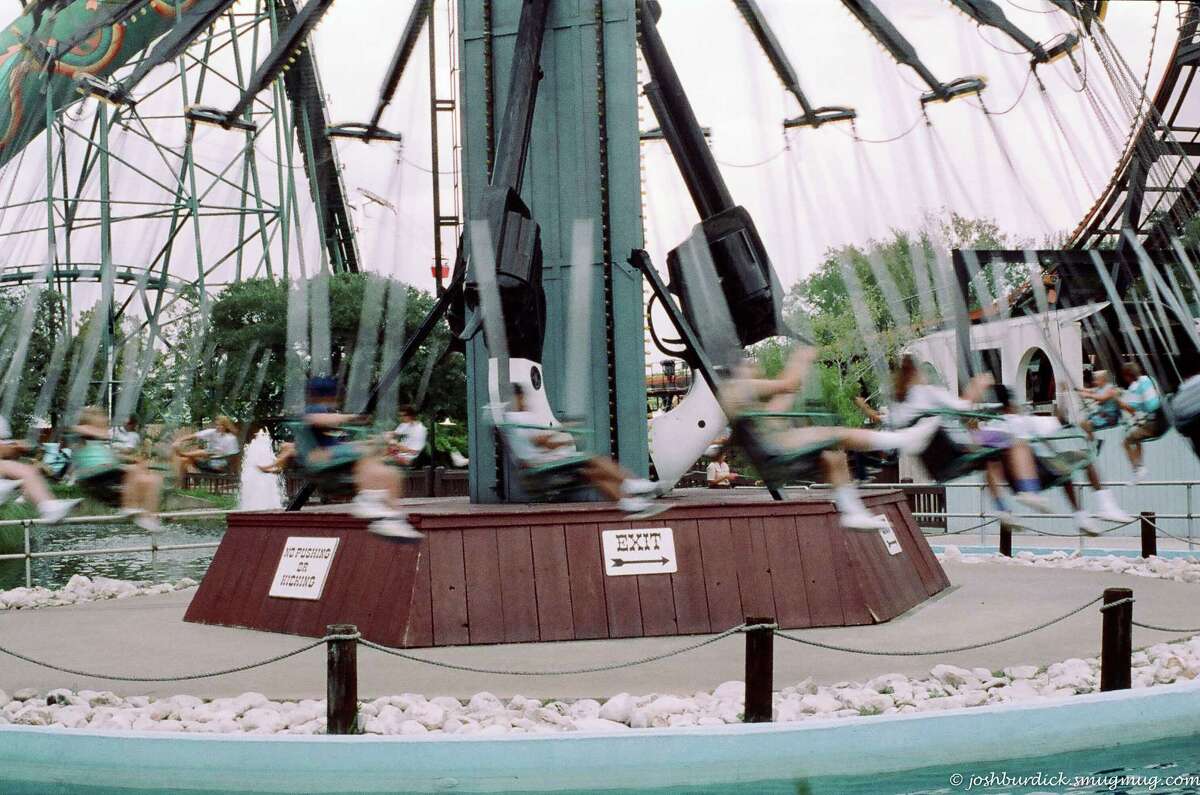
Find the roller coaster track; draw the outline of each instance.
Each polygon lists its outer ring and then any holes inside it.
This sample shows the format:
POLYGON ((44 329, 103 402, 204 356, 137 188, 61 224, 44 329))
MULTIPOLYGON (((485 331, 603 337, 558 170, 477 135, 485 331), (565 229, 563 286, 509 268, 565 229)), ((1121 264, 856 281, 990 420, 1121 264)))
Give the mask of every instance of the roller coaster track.
MULTIPOLYGON (((295 126, 313 197, 321 214, 324 243, 333 269, 359 272, 359 264, 353 224, 349 214, 339 166, 332 143, 326 132, 329 126, 323 91, 311 47, 303 47, 296 53, 294 62, 284 77, 285 89, 293 107, 293 122, 295 126)), ((295 0, 276 0, 277 8, 281 9, 285 20, 289 20, 298 12, 295 0)))
MULTIPOLYGON (((103 277, 102 265, 98 262, 77 262, 55 266, 46 274, 42 266, 28 265, 0 268, 0 289, 46 281, 51 283, 64 282, 101 282, 103 277)), ((143 284, 148 291, 182 294, 193 288, 194 284, 185 280, 166 276, 154 271, 147 275, 147 269, 142 266, 120 265, 114 263, 111 268, 114 282, 129 285, 143 284)))
POLYGON ((1080 249, 1096 247, 1120 234, 1129 225, 1141 236, 1152 238, 1164 233, 1172 220, 1176 226, 1196 215, 1196 196, 1200 194, 1200 113, 1195 109, 1200 101, 1200 84, 1196 80, 1200 66, 1200 2, 1181 4, 1178 36, 1167 67, 1150 104, 1152 109, 1142 113, 1107 186, 1070 236, 1070 247, 1080 249), (1148 152, 1170 178, 1151 184, 1145 159, 1148 152))

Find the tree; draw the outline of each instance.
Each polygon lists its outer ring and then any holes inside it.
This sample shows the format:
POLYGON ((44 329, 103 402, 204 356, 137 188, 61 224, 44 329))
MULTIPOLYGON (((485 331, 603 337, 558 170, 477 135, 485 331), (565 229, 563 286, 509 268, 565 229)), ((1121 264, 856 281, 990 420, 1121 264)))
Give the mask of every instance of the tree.
MULTIPOLYGON (((188 400, 193 422, 227 412, 247 427, 284 414, 288 300, 287 283, 266 279, 254 279, 231 285, 213 301, 203 359, 188 400), (261 376, 262 389, 252 393, 261 376)), ((413 403, 430 422, 450 417, 458 422, 466 422, 465 364, 462 355, 449 352, 450 332, 443 324, 431 334, 401 376, 397 387, 400 403, 413 403), (421 387, 428 370, 428 382, 421 387)), ((339 274, 329 277, 329 320, 333 374, 345 374, 352 358, 366 289, 375 283, 365 274, 339 274)), ((405 338, 411 336, 435 302, 432 294, 407 286, 405 338)), ((371 377, 372 384, 391 363, 377 362, 371 377)), ((384 328, 381 322, 376 341, 382 351, 384 328)), ((382 424, 394 423, 395 417, 378 418, 382 424)), ((400 282, 389 282, 388 289, 396 289, 400 282)))
MULTIPOLYGON (((810 339, 821 351, 809 380, 808 395, 839 415, 844 422, 857 425, 863 417, 853 403, 856 395, 878 395, 882 389, 872 359, 872 350, 888 369, 905 346, 943 321, 937 296, 939 281, 937 268, 946 266, 948 254, 942 253, 940 266, 937 252, 952 249, 998 249, 1031 245, 1022 241, 1013 242, 991 219, 972 219, 952 212, 943 220, 930 219, 917 233, 894 229, 883 239, 827 250, 824 259, 810 275, 793 285, 784 298, 785 319, 792 328, 810 339), (846 281, 848 271, 860 290, 857 294, 846 281), (857 313, 865 314, 867 323, 861 325, 857 313)), ((979 272, 993 293, 1011 293, 1028 279, 1024 264, 1006 264, 1002 269, 983 261, 979 272)), ((774 341, 755 346, 754 354, 768 376, 779 371, 787 351, 774 341)), ((978 308, 980 300, 972 286, 968 296, 970 308, 978 308)), ((942 278, 953 279, 948 272, 942 278)))

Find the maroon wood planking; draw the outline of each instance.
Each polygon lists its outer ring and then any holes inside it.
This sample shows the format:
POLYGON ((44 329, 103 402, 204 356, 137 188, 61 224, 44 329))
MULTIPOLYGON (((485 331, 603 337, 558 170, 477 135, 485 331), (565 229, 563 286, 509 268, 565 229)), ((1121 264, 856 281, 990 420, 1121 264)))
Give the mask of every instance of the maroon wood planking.
POLYGON ((438 646, 449 645, 466 645, 469 641, 466 584, 463 554, 462 531, 430 532, 427 537, 430 556, 431 588, 431 600, 433 616, 433 644, 438 646))
POLYGON ((729 519, 705 519, 698 522, 698 531, 707 601, 710 629, 718 632, 740 624, 747 614, 743 609, 738 587, 738 576, 736 568, 736 556, 729 519))
POLYGON ((903 552, 891 556, 879 534, 842 531, 830 501, 800 498, 779 503, 737 492, 672 499, 672 510, 650 521, 632 524, 603 504, 515 506, 472 505, 455 498, 413 504, 409 517, 427 536, 419 545, 399 545, 365 532, 365 521, 322 509, 293 513, 235 514, 184 620, 320 637, 329 623, 355 623, 369 640, 408 647, 705 633, 727 629, 748 616, 773 616, 785 628, 863 624, 891 619, 950 585, 899 493, 872 494, 867 504, 890 517, 903 552), (286 538, 307 535, 340 538, 324 593, 319 601, 274 598, 267 595, 286 538), (607 575, 602 554, 603 530, 670 527, 674 533, 676 572, 668 574, 607 575))
POLYGON ((501 574, 500 581, 500 590, 505 642, 519 642, 536 641, 540 639, 536 601, 536 593, 530 534, 530 528, 509 528, 500 532, 498 540, 498 561, 501 574))
POLYGON ((611 637, 608 619, 607 598, 599 529, 597 525, 586 523, 564 527, 568 564, 569 585, 575 639, 591 639, 611 637))
POLYGON ((766 550, 762 518, 749 518, 732 518, 730 521, 738 579, 738 586, 744 617, 764 617, 777 615, 772 587, 772 575, 766 550))
POLYGON ((799 628, 812 626, 811 614, 809 610, 805 584, 804 566, 799 553, 796 531, 797 518, 791 515, 781 514, 764 519, 763 526, 768 558, 770 564, 777 622, 784 627, 799 628))
POLYGON ((573 639, 575 635, 571 589, 565 533, 562 525, 551 525, 531 528, 531 548, 534 571, 535 594, 539 633, 539 639, 544 641, 573 639))
POLYGON ((697 524, 696 520, 679 520, 671 523, 675 542, 678 571, 670 576, 674 600, 678 631, 682 634, 697 634, 711 632, 702 555, 697 524))
POLYGON ((504 641, 504 631, 500 587, 500 570, 497 558, 497 531, 488 528, 462 530, 469 635, 471 644, 483 644, 498 643, 504 641))
POLYGON ((364 522, 338 515, 328 515, 323 527, 312 522, 291 522, 269 514, 241 514, 232 516, 218 552, 185 615, 187 621, 320 637, 329 623, 353 623, 367 639, 389 645, 401 645, 407 624, 417 560, 417 548, 392 542, 366 532, 364 522), (269 596, 270 586, 288 536, 339 537, 339 543, 320 600, 287 599, 269 596))

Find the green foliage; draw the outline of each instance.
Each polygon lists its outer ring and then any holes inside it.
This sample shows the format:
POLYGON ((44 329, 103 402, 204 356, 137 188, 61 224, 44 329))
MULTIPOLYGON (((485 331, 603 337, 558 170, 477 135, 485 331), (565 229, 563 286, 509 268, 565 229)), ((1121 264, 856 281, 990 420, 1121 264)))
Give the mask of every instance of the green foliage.
MULTIPOLYGON (((198 368, 189 402, 189 413, 195 422, 222 412, 236 418, 245 428, 282 415, 286 374, 285 348, 287 339, 287 286, 283 282, 257 278, 230 286, 214 300, 202 367, 198 368), (265 355, 271 353, 261 392, 250 394, 265 355)), ((465 418, 465 364, 461 354, 447 352, 450 340, 448 328, 441 326, 430 336, 398 381, 399 404, 413 403, 426 422, 439 421, 448 416, 462 422, 465 418), (424 391, 421 385, 427 367, 431 373, 424 391)), ((333 374, 344 373, 352 358, 366 289, 376 284, 365 274, 338 274, 329 278, 329 317, 333 374)), ((408 286, 405 338, 413 334, 436 300, 430 294, 408 286)), ((391 364, 378 362, 379 353, 371 383, 391 364)), ((381 322, 377 339, 378 351, 382 351, 384 327, 381 322)), ((395 426, 396 417, 380 418, 380 425, 395 426)))
MULTIPOLYGON (((151 358, 125 361, 125 340, 138 333, 144 346, 149 335, 138 318, 124 317, 109 328, 92 367, 86 402, 106 404, 107 351, 112 350, 113 399, 119 402, 121 385, 127 374, 141 384, 134 412, 142 424, 161 423, 171 426, 202 423, 224 412, 247 428, 283 415, 288 301, 286 283, 260 278, 231 285, 214 298, 201 302, 198 294, 177 294, 159 317, 151 358), (261 367, 269 353, 269 362, 257 391, 261 367), (142 373, 141 364, 149 362, 149 373, 142 373)), ((428 423, 448 417, 465 424, 465 368, 462 355, 448 352, 450 331, 443 325, 432 334, 397 383, 397 404, 414 403, 428 423)), ((62 333, 66 309, 62 296, 50 289, 42 292, 11 419, 15 433, 23 434, 31 421, 38 395, 48 376, 55 340, 62 333)), ((363 274, 341 274, 330 278, 330 326, 334 373, 343 372, 354 352, 365 289, 374 282, 363 274)), ((96 316, 94 308, 77 314, 48 417, 35 418, 59 426, 74 374, 96 316)), ((5 372, 14 351, 26 293, 0 293, 0 372, 5 372)), ((405 335, 412 335, 435 301, 431 294, 407 287, 405 335)), ((390 363, 381 363, 384 323, 379 323, 377 360, 371 384, 390 363)), ((380 424, 393 428, 396 417, 380 418, 380 424)))
MULTIPOLYGON (((810 338, 821 353, 808 380, 807 400, 818 400, 849 425, 860 425, 864 419, 853 399, 861 393, 877 398, 881 390, 869 356, 868 337, 880 353, 889 369, 904 347, 942 322, 937 296, 937 252, 953 249, 996 249, 1030 245, 1025 241, 1010 240, 991 219, 973 219, 952 212, 943 220, 932 220, 916 233, 894 229, 885 238, 828 250, 823 261, 805 278, 793 285, 784 298, 785 317, 790 326, 810 338), (875 276, 877 270, 890 282, 902 314, 895 318, 884 287, 875 276), (863 301, 872 326, 861 330, 855 315, 856 301, 863 301), (863 294, 855 297, 845 282, 843 267, 853 272, 863 294), (931 292, 920 296, 922 284, 931 292), (916 267, 925 268, 923 277, 916 267), (925 310, 933 306, 932 316, 925 310)), ((1028 280, 1024 264, 998 267, 986 262, 979 270, 993 295, 1010 292, 1028 280)), ((787 349, 773 340, 757 345, 753 352, 766 376, 777 375, 787 357, 787 349)), ((981 302, 972 286, 969 295, 970 308, 977 308, 981 302)))

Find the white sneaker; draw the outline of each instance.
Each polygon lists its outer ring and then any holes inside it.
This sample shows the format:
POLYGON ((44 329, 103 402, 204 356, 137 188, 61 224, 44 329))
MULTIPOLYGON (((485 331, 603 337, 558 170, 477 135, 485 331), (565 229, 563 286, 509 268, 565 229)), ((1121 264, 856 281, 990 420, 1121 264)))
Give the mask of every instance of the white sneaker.
POLYGON ((903 439, 897 450, 903 454, 916 455, 922 452, 927 448, 932 437, 937 431, 940 426, 940 419, 936 417, 927 417, 909 428, 899 432, 903 439))
POLYGON ((1013 497, 1019 502, 1032 510, 1042 513, 1052 513, 1053 507, 1048 498, 1042 492, 1022 492, 1013 497))
POLYGON ((41 520, 51 524, 58 523, 68 515, 82 501, 79 499, 59 499, 43 502, 39 507, 39 512, 41 520))
POLYGON ((1126 513, 1116 502, 1114 495, 1109 490, 1100 490, 1095 493, 1098 510, 1093 514, 1097 518, 1106 521, 1125 524, 1134 521, 1134 517, 1126 513))
POLYGON ((1148 479, 1148 468, 1144 465, 1133 468, 1133 474, 1131 482, 1132 485, 1137 485, 1148 479))
POLYGON ((1100 528, 1094 521, 1090 514, 1083 510, 1074 512, 1074 519, 1077 529, 1084 534, 1090 536, 1096 536, 1100 535, 1100 528))
POLYGON ((135 525, 149 533, 160 533, 163 529, 162 524, 155 514, 141 513, 134 517, 133 521, 135 525))
POLYGON ((873 532, 886 529, 888 525, 885 517, 878 515, 873 515, 865 511, 859 512, 839 513, 839 520, 842 527, 849 530, 858 531, 873 532))
POLYGON ((22 482, 16 480, 0 479, 0 505, 5 504, 20 487, 22 482))
POLYGON ((647 479, 635 478, 628 478, 622 482, 622 492, 627 495, 631 496, 646 495, 657 493, 657 484, 647 479))
POLYGON ((373 521, 368 526, 368 530, 376 535, 408 542, 415 542, 424 538, 424 534, 415 529, 403 518, 390 518, 373 521))
POLYGON ((648 510, 653 504, 649 501, 639 497, 623 497, 617 503, 618 509, 626 513, 639 513, 648 510))
POLYGON ((391 518, 397 515, 397 511, 387 504, 387 491, 362 491, 355 497, 350 510, 353 515, 362 519, 384 519, 391 518))

